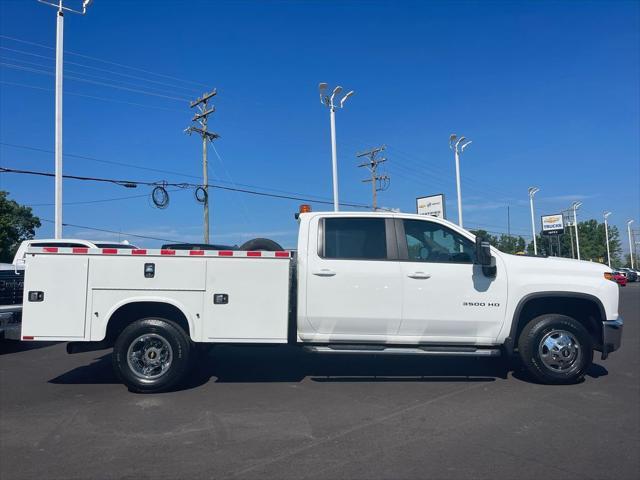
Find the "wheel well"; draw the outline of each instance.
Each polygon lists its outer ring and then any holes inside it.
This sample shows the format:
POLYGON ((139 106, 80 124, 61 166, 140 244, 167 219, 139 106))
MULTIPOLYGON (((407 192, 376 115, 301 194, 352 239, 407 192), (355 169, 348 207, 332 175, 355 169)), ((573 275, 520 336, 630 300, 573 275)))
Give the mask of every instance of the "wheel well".
POLYGON ((118 336, 126 326, 135 321, 143 318, 152 317, 157 317, 171 320, 181 327, 189 337, 190 333, 188 320, 182 311, 174 305, 161 302, 133 302, 120 307, 113 313, 108 322, 105 340, 108 344, 113 344, 118 336))
POLYGON ((553 297, 539 297, 530 299, 522 306, 517 317, 517 328, 515 332, 511 337, 517 346, 519 336, 525 325, 535 318, 541 315, 554 313, 569 316, 582 323, 590 334, 592 338, 594 346, 599 346, 602 341, 602 310, 596 301, 588 298, 555 296, 553 297))

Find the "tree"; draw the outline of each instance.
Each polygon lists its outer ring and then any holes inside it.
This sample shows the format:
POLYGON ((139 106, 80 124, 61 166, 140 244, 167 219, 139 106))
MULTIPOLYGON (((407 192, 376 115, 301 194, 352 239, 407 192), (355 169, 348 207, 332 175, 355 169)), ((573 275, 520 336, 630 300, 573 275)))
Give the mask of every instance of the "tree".
POLYGON ((511 236, 502 234, 498 237, 490 234, 485 230, 480 229, 476 230, 470 230, 473 234, 482 238, 489 242, 493 246, 503 252, 513 254, 520 252, 524 252, 526 243, 523 237, 517 236, 511 236))
MULTIPOLYGON (((581 259, 607 264, 607 257, 606 238, 604 224, 592 219, 578 223, 578 228, 581 259)), ((577 258, 577 252, 575 236, 575 231, 573 226, 566 226, 564 234, 560 236, 560 251, 559 256, 570 258, 577 258)), ((619 229, 615 226, 609 225, 609 241, 612 266, 620 263, 621 245, 619 234, 619 229)), ((545 254, 550 253, 550 241, 549 236, 537 236, 538 252, 545 254)), ((557 239, 555 237, 551 239, 554 255, 558 255, 557 239)), ((529 253, 533 253, 533 242, 526 247, 529 253)))
POLYGON ((0 191, 0 262, 11 262, 16 251, 20 243, 24 240, 33 238, 35 234, 35 230, 41 226, 39 218, 33 215, 31 208, 19 205, 16 201, 8 199, 8 192, 4 191, 0 191))

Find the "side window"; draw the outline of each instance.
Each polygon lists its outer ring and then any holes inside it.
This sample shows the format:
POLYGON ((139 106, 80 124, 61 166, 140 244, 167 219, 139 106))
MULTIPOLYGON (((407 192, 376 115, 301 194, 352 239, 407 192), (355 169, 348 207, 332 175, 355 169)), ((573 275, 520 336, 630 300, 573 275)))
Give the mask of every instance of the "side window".
POLYGON ((324 223, 324 250, 323 257, 330 259, 363 259, 378 260, 387 258, 387 252, 385 228, 385 220, 381 218, 325 218, 324 223))
POLYGON ((413 261, 440 263, 473 263, 475 256, 474 244, 468 239, 448 228, 434 222, 415 220, 403 220, 408 252, 408 260, 413 261))

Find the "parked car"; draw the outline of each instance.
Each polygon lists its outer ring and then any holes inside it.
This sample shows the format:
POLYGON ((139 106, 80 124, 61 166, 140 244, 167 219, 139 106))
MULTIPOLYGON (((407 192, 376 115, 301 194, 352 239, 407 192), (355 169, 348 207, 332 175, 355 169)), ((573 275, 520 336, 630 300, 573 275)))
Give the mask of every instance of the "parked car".
POLYGON ((438 355, 488 357, 519 355, 526 370, 538 381, 550 384, 575 383, 591 365, 594 350, 601 352, 603 360, 620 346, 624 321, 618 314, 619 288, 606 277, 612 270, 598 263, 551 257, 516 256, 500 252, 483 239, 442 218, 401 213, 323 212, 299 214, 298 252, 254 250, 138 250, 135 255, 118 251, 108 256, 93 250, 30 248, 27 259, 22 339, 26 341, 68 340, 68 353, 113 348, 114 373, 134 392, 156 392, 173 388, 185 377, 189 368, 207 360, 206 356, 195 356, 196 346, 205 344, 266 345, 288 345, 316 354, 363 355, 438 355))
POLYGON ((638 275, 636 271, 632 269, 628 268, 619 268, 618 271, 623 274, 626 278, 628 282, 634 282, 638 281, 638 275))
POLYGON ((118 249, 133 249, 138 248, 126 242, 91 241, 76 239, 33 239, 23 241, 15 254, 12 264, 0 264, 0 340, 20 340, 20 335, 23 305, 23 299, 25 264, 25 258, 27 250, 32 247, 55 248, 80 248, 103 249, 107 248, 118 249))
POLYGON ((0 340, 6 339, 11 340, 20 340, 23 296, 24 284, 24 266, 17 267, 12 264, 0 264, 0 340))
POLYGON ((623 287, 627 285, 628 280, 626 276, 624 275, 619 271, 612 271, 610 275, 610 279, 618 284, 619 286, 623 287))

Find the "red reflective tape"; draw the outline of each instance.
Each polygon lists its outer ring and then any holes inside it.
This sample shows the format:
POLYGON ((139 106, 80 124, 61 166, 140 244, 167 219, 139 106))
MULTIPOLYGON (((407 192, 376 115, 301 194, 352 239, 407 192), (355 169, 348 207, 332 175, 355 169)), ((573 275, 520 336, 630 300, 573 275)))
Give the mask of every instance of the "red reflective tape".
POLYGON ((287 259, 290 255, 290 253, 286 251, 276 251, 275 254, 276 257, 287 257, 287 259))
POLYGON ((166 249, 162 249, 161 251, 161 255, 175 255, 176 251, 174 250, 166 249))
POLYGON ((220 256, 233 256, 233 251, 223 250, 225 251, 219 251, 218 254, 220 256))
POLYGON ((131 254, 134 255, 145 255, 147 254, 147 250, 145 249, 133 249, 132 251, 131 249, 131 254))
POLYGON ((50 253, 57 253, 58 251, 58 247, 43 247, 43 252, 50 253))
POLYGON ((72 249, 72 253, 77 254, 84 254, 88 253, 88 248, 84 247, 75 247, 72 249))
POLYGON ((191 250, 190 252, 189 250, 189 255, 197 256, 201 256, 204 255, 204 250, 191 250))
POLYGON ((260 251, 247 251, 246 253, 248 257, 260 257, 262 254, 262 252, 260 251))
POLYGON ((113 248, 103 248, 102 250, 102 254, 117 254, 117 249, 113 248))
POLYGON ((34 336, 24 336, 23 335, 22 340, 34 340, 34 336))

